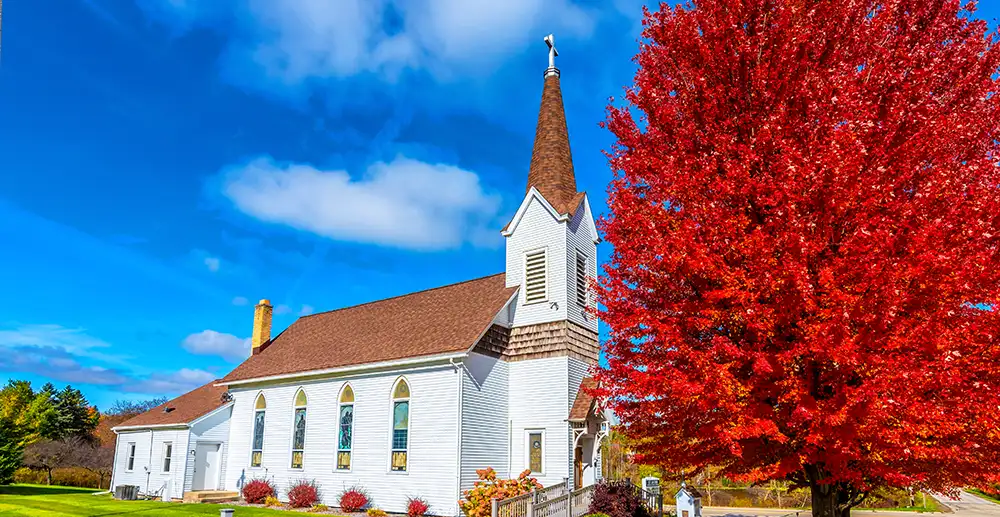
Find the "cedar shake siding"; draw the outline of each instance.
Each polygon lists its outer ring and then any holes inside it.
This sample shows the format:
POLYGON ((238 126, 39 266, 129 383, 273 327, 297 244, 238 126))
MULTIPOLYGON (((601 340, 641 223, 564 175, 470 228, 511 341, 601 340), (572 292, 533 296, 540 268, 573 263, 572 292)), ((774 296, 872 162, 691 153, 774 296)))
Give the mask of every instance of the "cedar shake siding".
POLYGON ((507 361, 518 361, 551 357, 568 356, 589 363, 597 363, 599 355, 599 345, 597 333, 566 320, 512 328, 510 332, 510 342, 502 357, 507 361))

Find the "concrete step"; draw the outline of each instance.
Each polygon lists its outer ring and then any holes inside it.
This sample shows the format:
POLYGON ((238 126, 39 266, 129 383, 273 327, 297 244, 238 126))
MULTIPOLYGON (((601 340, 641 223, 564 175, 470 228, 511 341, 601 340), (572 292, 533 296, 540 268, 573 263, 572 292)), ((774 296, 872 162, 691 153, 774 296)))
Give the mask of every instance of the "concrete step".
POLYGON ((184 494, 183 501, 185 502, 198 503, 196 502, 214 503, 229 502, 239 500, 239 493, 234 491, 205 490, 207 491, 191 491, 184 494))

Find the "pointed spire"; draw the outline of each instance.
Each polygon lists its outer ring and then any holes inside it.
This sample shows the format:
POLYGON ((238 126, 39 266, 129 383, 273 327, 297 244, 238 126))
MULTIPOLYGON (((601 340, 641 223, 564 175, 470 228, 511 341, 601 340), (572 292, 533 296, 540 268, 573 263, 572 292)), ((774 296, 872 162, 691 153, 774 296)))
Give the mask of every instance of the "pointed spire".
POLYGON ((527 190, 534 186, 556 210, 562 213, 573 213, 582 198, 582 194, 577 192, 566 121, 560 85, 560 72, 554 65, 554 57, 558 55, 554 45, 554 38, 550 35, 544 39, 549 48, 549 66, 545 71, 543 92, 529 173, 527 190))

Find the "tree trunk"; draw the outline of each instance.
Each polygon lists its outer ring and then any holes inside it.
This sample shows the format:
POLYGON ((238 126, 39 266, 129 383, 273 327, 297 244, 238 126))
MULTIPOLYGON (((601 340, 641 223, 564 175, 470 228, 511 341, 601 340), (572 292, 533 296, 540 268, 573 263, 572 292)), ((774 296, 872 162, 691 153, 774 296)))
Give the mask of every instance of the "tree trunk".
POLYGON ((805 468, 806 478, 809 482, 811 494, 812 517, 850 517, 851 509, 864 500, 866 494, 843 482, 823 482, 829 475, 820 467, 808 464, 805 468))
POLYGON ((52 469, 50 468, 46 468, 46 475, 47 473, 46 480, 46 484, 51 486, 52 482, 52 469))
POLYGON ((838 495, 838 486, 834 484, 818 485, 814 484, 811 488, 811 499, 812 513, 813 517, 850 517, 850 508, 843 511, 839 510, 838 495))

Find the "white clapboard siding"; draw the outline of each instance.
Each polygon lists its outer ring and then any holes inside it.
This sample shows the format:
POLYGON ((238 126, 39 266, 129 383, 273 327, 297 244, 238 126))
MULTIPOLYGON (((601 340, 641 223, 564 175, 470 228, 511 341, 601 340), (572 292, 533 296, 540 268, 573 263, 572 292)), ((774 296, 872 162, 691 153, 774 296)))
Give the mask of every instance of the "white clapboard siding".
POLYGON ((464 362, 468 372, 463 379, 461 455, 461 491, 469 490, 478 478, 476 470, 491 467, 503 478, 508 477, 509 418, 508 413, 509 363, 480 354, 472 353, 464 362))
POLYGON ((544 487, 563 482, 569 475, 570 461, 567 457, 570 451, 568 415, 570 404, 570 393, 567 356, 513 362, 509 364, 509 411, 512 433, 511 439, 510 476, 516 476, 528 467, 526 448, 526 429, 544 429, 543 452, 543 473, 535 475, 544 487))
POLYGON ((567 252, 566 222, 558 222, 537 197, 528 196, 525 201, 527 208, 511 235, 507 237, 506 248, 506 285, 510 287, 517 286, 521 287, 513 324, 519 326, 562 320, 567 319, 567 264, 565 260, 567 252), (524 282, 525 253, 543 248, 546 254, 546 280, 547 298, 544 302, 526 304, 524 282), (556 307, 550 302, 557 302, 556 307))
MULTIPOLYGON (((594 315, 586 315, 583 307, 578 303, 577 288, 577 253, 581 252, 587 259, 585 275, 589 278, 597 278, 597 249, 592 232, 592 217, 588 204, 584 203, 583 208, 574 215, 566 226, 567 244, 566 248, 567 272, 567 280, 569 287, 569 295, 566 301, 569 320, 597 333, 598 331, 598 320, 594 315)), ((592 291, 588 297, 588 303, 595 307, 592 291)))
POLYGON ((165 484, 170 484, 172 497, 178 499, 182 497, 186 464, 189 433, 186 428, 166 429, 119 432, 116 454, 114 481, 115 485, 137 485, 142 492, 159 492, 165 484), (165 442, 171 442, 173 446, 172 458, 170 472, 163 472, 163 452, 165 442), (130 441, 137 444, 133 471, 127 471, 127 458, 130 441))
POLYGON ((233 408, 229 407, 213 413, 196 422, 192 427, 189 441, 187 466, 184 477, 184 490, 189 491, 192 487, 195 469, 194 455, 189 452, 194 451, 198 442, 213 443, 219 443, 222 464, 219 489, 223 488, 223 480, 225 480, 225 470, 228 464, 227 460, 230 419, 233 408))
POLYGON ((460 371, 449 364, 428 369, 403 372, 411 390, 410 407, 408 469, 406 473, 390 472, 391 390, 399 376, 398 372, 347 376, 335 379, 257 388, 231 387, 234 403, 230 427, 229 450, 225 479, 225 489, 237 491, 240 481, 266 476, 277 484, 280 499, 286 499, 289 483, 301 479, 314 480, 319 484, 324 505, 337 506, 340 493, 355 485, 365 488, 376 506, 390 512, 405 513, 407 496, 421 496, 429 502, 433 515, 455 515, 458 496, 458 431, 460 371), (352 469, 348 472, 335 470, 338 423, 338 397, 344 382, 350 382, 355 395, 352 469), (308 400, 304 459, 302 469, 290 469, 293 408, 293 396, 300 387, 305 390, 308 400), (249 468, 254 402, 258 393, 264 393, 267 404, 262 468, 249 468))

